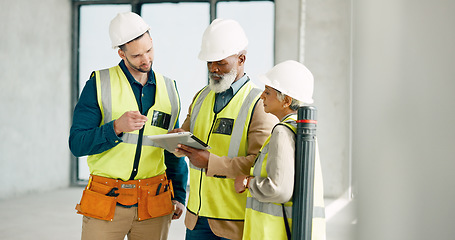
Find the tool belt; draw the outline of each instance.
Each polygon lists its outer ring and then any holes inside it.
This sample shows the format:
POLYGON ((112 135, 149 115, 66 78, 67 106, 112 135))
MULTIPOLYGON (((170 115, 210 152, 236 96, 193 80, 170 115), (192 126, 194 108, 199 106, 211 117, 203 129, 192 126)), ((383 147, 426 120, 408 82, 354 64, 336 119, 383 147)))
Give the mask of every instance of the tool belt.
POLYGON ((118 203, 122 205, 129 206, 137 204, 138 218, 139 221, 162 216, 170 214, 175 210, 171 200, 173 196, 173 189, 171 180, 168 180, 165 174, 154 177, 145 179, 124 181, 115 179, 91 175, 88 183, 83 193, 80 203, 76 205, 77 213, 98 219, 112 221, 114 216, 116 204, 118 203))

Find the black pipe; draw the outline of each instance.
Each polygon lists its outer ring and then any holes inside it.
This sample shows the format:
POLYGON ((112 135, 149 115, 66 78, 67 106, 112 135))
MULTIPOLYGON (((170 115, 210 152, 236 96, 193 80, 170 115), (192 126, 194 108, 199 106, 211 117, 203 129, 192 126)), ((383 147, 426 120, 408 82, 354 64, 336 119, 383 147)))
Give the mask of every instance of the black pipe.
POLYGON ((316 143, 316 128, 317 124, 316 117, 316 108, 312 106, 303 106, 298 109, 296 145, 295 170, 294 193, 293 198, 292 221, 292 232, 291 239, 296 240, 311 240, 312 229, 313 207, 315 151, 316 143))

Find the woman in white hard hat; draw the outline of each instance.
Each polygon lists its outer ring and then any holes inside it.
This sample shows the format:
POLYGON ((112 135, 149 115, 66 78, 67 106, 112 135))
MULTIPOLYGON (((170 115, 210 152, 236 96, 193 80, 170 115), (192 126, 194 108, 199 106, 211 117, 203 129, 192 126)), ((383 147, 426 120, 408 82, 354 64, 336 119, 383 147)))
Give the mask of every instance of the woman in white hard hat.
MULTIPOLYGON (((261 97, 265 111, 274 115, 281 121, 273 129, 269 137, 264 144, 251 171, 251 176, 238 176, 235 181, 236 192, 241 193, 248 189, 248 195, 244 228, 243 239, 273 239, 273 240, 290 238, 290 234, 292 215, 292 199, 294 184, 294 171, 297 110, 301 105, 313 103, 313 75, 303 64, 290 60, 277 65, 259 79, 266 85, 261 97)), ((314 191, 314 203, 312 239, 325 239, 325 220, 323 214, 324 210, 322 176, 319 159, 319 155, 316 148, 314 191)))

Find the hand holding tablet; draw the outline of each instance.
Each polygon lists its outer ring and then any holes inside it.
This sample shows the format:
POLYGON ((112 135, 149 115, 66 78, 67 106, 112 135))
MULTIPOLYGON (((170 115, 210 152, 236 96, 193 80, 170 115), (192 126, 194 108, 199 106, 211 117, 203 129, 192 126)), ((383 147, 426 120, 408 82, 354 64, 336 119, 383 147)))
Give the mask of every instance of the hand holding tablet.
POLYGON ((195 136, 190 132, 179 132, 175 133, 172 133, 159 135, 149 136, 147 137, 151 140, 157 145, 160 147, 165 149, 170 152, 174 152, 176 148, 178 148, 177 144, 181 144, 189 146, 198 149, 202 149, 206 150, 210 149, 210 146, 209 146, 195 136))

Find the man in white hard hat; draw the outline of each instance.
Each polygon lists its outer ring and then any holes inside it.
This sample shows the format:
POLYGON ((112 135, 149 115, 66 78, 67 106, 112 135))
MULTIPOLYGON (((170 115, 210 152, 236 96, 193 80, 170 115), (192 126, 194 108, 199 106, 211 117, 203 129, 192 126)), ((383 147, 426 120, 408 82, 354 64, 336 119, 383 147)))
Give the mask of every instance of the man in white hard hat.
POLYGON ((78 157, 88 155, 87 161, 91 175, 80 202, 76 207, 78 213, 83 214, 82 239, 123 239, 127 235, 129 239, 167 239, 171 219, 179 219, 184 209, 188 171, 188 167, 184 159, 155 146, 146 136, 165 134, 178 126, 178 117, 180 110, 180 102, 175 81, 168 78, 152 70, 154 51, 152 39, 149 32, 150 28, 139 15, 131 12, 119 13, 110 23, 109 31, 113 49, 117 48, 121 61, 117 66, 93 72, 82 92, 74 111, 73 122, 70 132, 69 145, 73 154, 78 157))
POLYGON ((259 98, 261 90, 256 88, 244 71, 248 41, 243 29, 236 21, 228 19, 216 19, 207 28, 203 35, 199 59, 207 62, 210 83, 196 94, 182 128, 174 131, 190 131, 212 147, 209 151, 195 149, 181 144, 176 152, 187 156, 190 161, 190 191, 185 222, 187 229, 186 240, 201 239, 242 239, 245 212, 246 194, 240 195, 235 193, 234 180, 236 176, 248 174, 261 146, 265 141, 273 126, 278 120, 273 115, 265 113, 262 102, 259 98))

